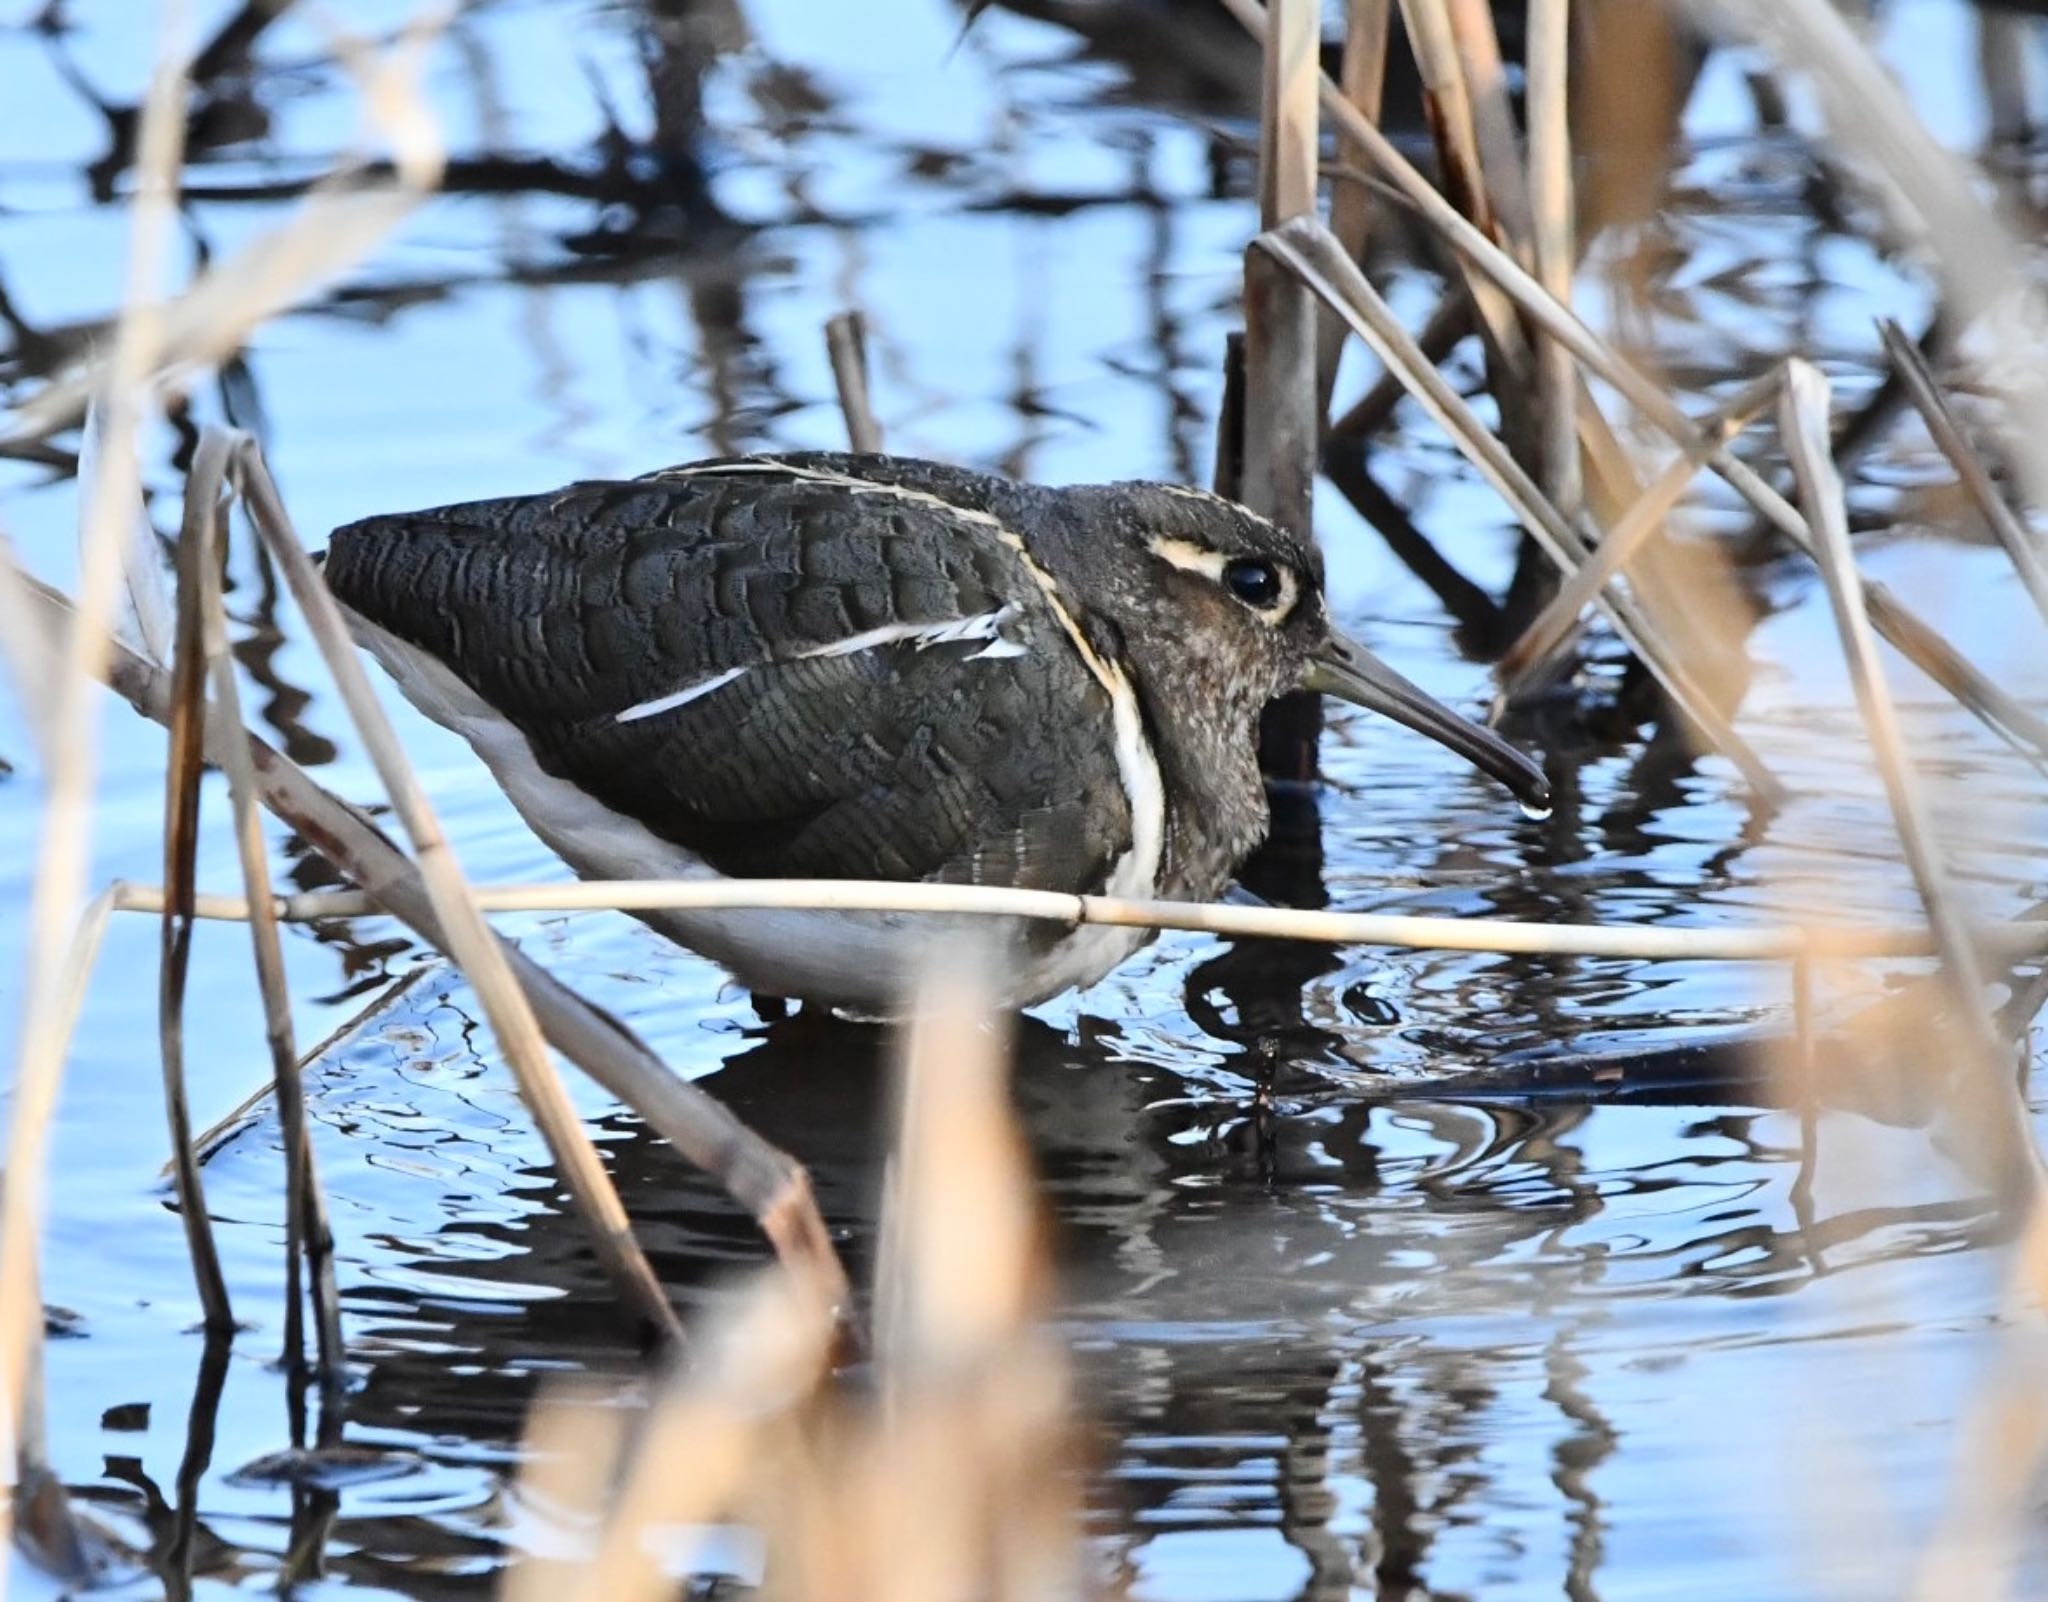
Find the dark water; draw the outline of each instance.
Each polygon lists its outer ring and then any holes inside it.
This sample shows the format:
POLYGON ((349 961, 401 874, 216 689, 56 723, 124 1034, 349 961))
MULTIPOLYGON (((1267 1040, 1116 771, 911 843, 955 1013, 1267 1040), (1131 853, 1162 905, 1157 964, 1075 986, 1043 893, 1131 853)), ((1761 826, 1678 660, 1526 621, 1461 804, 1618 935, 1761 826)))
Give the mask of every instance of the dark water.
MULTIPOLYGON (((1775 1109, 1719 1047, 1790 1030, 1789 979, 1775 968, 1255 947, 1177 937, 1025 1023, 1017 1095, 1060 1226, 1062 1316, 1101 1436, 1089 1518, 1106 1574, 1145 1598, 1868 1596, 1899 1593, 1946 1504, 1957 1430, 1998 1334, 1999 1232, 1942 1117, 1843 1087, 1816 1109, 1775 1109)), ((870 318, 878 405, 893 447, 1057 481, 1145 475, 1202 482, 1250 211, 1241 92, 1253 69, 1228 30, 1143 5, 989 12, 957 46, 961 14, 942 3, 527 4, 469 6, 430 56, 429 89, 457 157, 450 184, 373 263, 267 328, 188 414, 258 429, 303 526, 736 450, 841 443, 819 324, 849 304, 870 318)), ((279 1160, 265 1110, 209 1164, 210 1197, 248 1334, 208 1351, 162 1181, 151 927, 117 925, 74 1052, 59 1131, 45 1279, 67 1334, 48 1349, 55 1463, 83 1501, 143 1557, 120 1594, 152 1596, 183 1566, 206 1594, 274 1585, 295 1548, 324 1554, 302 1589, 478 1596, 534 1528, 503 1490, 525 1405, 545 1375, 626 1362, 599 1282, 465 988, 378 923, 290 940, 301 1039, 336 1030, 399 975, 418 979, 315 1068, 316 1137, 333 1196, 355 1389, 345 1433, 392 1471, 310 1498, 236 1471, 286 1444, 278 1375, 279 1160)), ((1263 863, 1261 891, 1340 907, 1738 928, 1818 904, 1845 918, 1907 916, 1914 906, 1820 600, 1796 565, 1749 569, 1759 614, 1743 729, 1798 794, 1775 818, 1755 819, 1724 763, 1688 760, 1649 727, 1568 707, 1525 731, 1551 748, 1562 804, 1532 823, 1436 749, 1383 726, 1334 722, 1313 851, 1263 863)), ((1695 396, 1721 392, 1791 350, 1821 359, 1851 407, 1878 383, 1874 315, 1925 322, 1925 294, 1875 239, 1867 195, 1829 180, 1798 133, 1761 126, 1739 52, 1705 57, 1658 208, 1591 247, 1582 304, 1695 396)), ((17 400, 90 335, 119 295, 123 181, 106 154, 151 55, 136 9, 66 5, 53 32, 19 6, 0 32, 0 380, 17 400)), ((872 1034, 796 1018, 767 1026, 718 973, 620 917, 512 920, 530 946, 809 1165, 857 1269, 870 1257, 888 1072, 872 1034)), ((353 136, 350 94, 313 22, 294 15, 262 37, 252 87, 216 86, 177 240, 180 270, 271 225, 353 136)), ((2009 570, 1958 512, 1922 434, 1885 432, 1851 486, 1866 561, 2006 682, 2039 690, 2040 640, 2009 570)), ((2039 773, 1902 670, 1897 681, 1981 912, 2011 917, 2048 894, 2039 773)), ((657 1265, 685 1305, 765 1251, 750 1225, 616 1108, 579 1090, 657 1265)), ((1327 487, 1318 506, 1339 612, 1405 671, 1467 708, 1488 690, 1435 597, 1327 487)), ((1371 471, 1465 575, 1498 598, 1516 566, 1506 514, 1425 424, 1403 413, 1372 449, 1371 471)), ((239 555, 233 596, 258 713, 344 793, 375 792, 317 664, 239 555)), ((1988 139, 1980 57, 2039 50, 2029 23, 1982 40, 1974 13, 1930 0, 1881 8, 1879 37, 1939 135, 1970 151, 1988 139)), ((267 1075, 241 930, 200 932, 190 1062, 202 1118, 224 1114, 267 1075)), ((500 882, 557 874, 457 742, 400 711, 413 750, 473 874, 500 882)), ((111 713, 95 876, 159 877, 160 741, 111 713)), ((20 724, 1 710, 0 1016, 15 1012, 38 794, 20 724)), ((0 460, 0 519, 38 572, 67 579, 76 499, 62 440, 53 460, 0 460)), ((146 440, 145 475, 168 529, 188 440, 174 421, 146 440)), ((1827 1020, 1851 1018, 1902 977, 1876 968, 1824 989, 1827 1020)), ((1434 291, 1391 236, 1384 275, 1417 318, 1434 291)), ((2008 200, 2027 207, 2032 148, 1992 147, 2008 200)), ((211 831, 202 882, 236 882, 224 832, 211 831)), ((1585 703, 1611 700, 1619 668, 1596 650, 1585 703)), ((1709 497, 1701 526, 1739 535, 1735 505, 1709 497)), ((404 7, 363 4, 354 26, 396 26, 404 7)))

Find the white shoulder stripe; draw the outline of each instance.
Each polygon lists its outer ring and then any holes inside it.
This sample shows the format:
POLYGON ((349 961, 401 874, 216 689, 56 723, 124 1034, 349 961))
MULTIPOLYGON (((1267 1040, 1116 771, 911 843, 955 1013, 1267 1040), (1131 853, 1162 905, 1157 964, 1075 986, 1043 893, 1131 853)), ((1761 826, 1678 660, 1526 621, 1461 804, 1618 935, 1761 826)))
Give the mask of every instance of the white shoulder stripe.
POLYGON ((678 708, 714 691, 738 678, 749 669, 745 666, 738 666, 713 675, 679 691, 639 703, 617 714, 614 721, 620 724, 638 721, 678 708))
POLYGON ((773 665, 779 661, 799 661, 842 657, 893 644, 911 644, 920 650, 944 643, 988 642, 965 661, 1009 659, 1027 654, 1024 646, 1002 636, 1001 629, 1021 615, 1021 604, 1012 601, 995 610, 960 619, 884 625, 777 659, 725 669, 682 689, 632 705, 613 717, 618 725, 638 721, 684 706, 729 684, 756 667, 773 665))

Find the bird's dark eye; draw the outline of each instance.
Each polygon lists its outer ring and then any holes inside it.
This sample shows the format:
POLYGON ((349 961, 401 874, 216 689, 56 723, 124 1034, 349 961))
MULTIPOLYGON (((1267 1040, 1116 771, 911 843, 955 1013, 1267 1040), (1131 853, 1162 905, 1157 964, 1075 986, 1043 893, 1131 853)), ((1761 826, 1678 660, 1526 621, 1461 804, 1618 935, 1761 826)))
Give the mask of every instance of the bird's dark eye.
POLYGON ((1240 558, 1229 561, 1222 570, 1222 577, 1225 584, 1241 601, 1257 610, 1265 610, 1280 602, 1284 588, 1280 572, 1272 562, 1256 558, 1240 558))

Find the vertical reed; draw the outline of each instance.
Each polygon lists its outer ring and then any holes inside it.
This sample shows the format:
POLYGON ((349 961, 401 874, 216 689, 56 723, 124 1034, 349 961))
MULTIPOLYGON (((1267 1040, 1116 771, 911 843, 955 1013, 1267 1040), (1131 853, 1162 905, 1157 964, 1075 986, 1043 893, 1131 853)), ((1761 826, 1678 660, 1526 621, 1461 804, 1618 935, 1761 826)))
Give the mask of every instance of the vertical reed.
MULTIPOLYGON (((1320 430, 1315 302, 1303 286, 1256 250, 1247 250, 1244 263, 1245 393, 1257 402, 1246 407, 1241 492, 1245 504, 1285 527, 1313 538, 1313 486, 1320 430)), ((1277 0, 1274 27, 1265 43, 1258 196, 1263 227, 1316 214, 1319 123, 1317 89, 1320 77, 1320 9, 1315 0, 1277 0)), ((1302 781, 1315 777, 1321 718, 1320 698, 1298 693, 1268 707, 1260 725, 1261 764, 1269 776, 1302 781)))

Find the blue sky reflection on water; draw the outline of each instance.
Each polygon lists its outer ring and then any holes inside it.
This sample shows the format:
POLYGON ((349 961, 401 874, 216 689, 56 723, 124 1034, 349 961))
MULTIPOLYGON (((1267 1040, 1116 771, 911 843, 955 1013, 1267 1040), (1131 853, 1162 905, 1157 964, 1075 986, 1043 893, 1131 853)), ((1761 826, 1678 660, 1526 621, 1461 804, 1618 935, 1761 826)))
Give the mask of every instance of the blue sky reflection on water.
MULTIPOLYGON (((1642 1051, 1786 1026, 1784 975, 1762 969, 1344 952, 1300 973, 1196 937, 1171 940, 1023 1030, 1017 1092, 1062 1229, 1062 1320, 1101 1432, 1089 1525, 1110 1576, 1159 1602, 1335 1596, 1862 1597, 1898 1594, 1935 1521, 1966 1401, 1993 1348, 2000 1254, 1949 1129, 1868 1093, 1815 1119, 1738 1104, 1640 1106, 1385 1099, 1391 1085, 1545 1049, 1642 1051), (1272 1151, 1247 1148, 1248 1044, 1277 995, 1295 1008, 1272 1151)), ((702 84, 711 212, 664 248, 608 260, 572 243, 612 221, 589 200, 527 193, 436 198, 374 262, 252 341, 248 375, 281 484, 310 535, 362 513, 643 470, 712 451, 841 442, 819 324, 851 302, 872 321, 877 403, 896 447, 1058 480, 1207 476, 1220 354, 1252 212, 1238 181, 1212 193, 1210 141, 1243 121, 1148 103, 1063 30, 993 9, 958 49, 959 12, 930 0, 868 8, 776 0, 745 7, 754 43, 717 59, 702 84)), ((465 989, 438 970, 319 1066, 314 1091, 361 1385, 350 1438, 410 1454, 411 1473, 343 1493, 326 1593, 485 1595, 506 1542, 529 1543, 498 1482, 538 1372, 619 1361, 594 1279, 465 989)), ((1803 794, 1748 843, 1733 775, 1711 760, 1653 788, 1631 743, 1583 762, 1571 811, 1530 825, 1432 746, 1340 718, 1328 742, 1324 883, 1341 907, 1742 926, 1805 896, 1848 918, 1901 917, 1912 904, 1819 601, 1800 575, 1769 575, 1744 729, 1803 794)), ((45 1290, 79 1325, 49 1349, 57 1466, 125 1535, 143 1540, 135 1475, 171 1483, 200 1356, 180 1239, 159 1184, 153 928, 119 924, 92 992, 61 1111, 45 1290)), ((1924 309, 1885 254, 1810 215, 1800 141, 1758 136, 1738 57, 1708 62, 1660 231, 1683 289, 1641 334, 1724 386, 1794 346, 1822 356, 1845 398, 1876 382, 1871 316, 1924 309)), ((870 1044, 763 1026, 716 972, 619 917, 514 921, 538 952, 815 1168, 831 1220, 868 1252, 885 1077, 870 1044)), ((474 8, 433 56, 429 85, 455 151, 587 156, 609 103, 632 135, 648 126, 633 6, 525 2, 474 8)), ((84 185, 105 131, 18 17, 0 29, 0 284, 32 327, 103 315, 118 291, 124 220, 84 185)), ((240 1305, 264 1327, 235 1346, 198 1507, 208 1536, 202 1592, 261 1582, 289 1542, 284 1493, 230 1475, 283 1440, 274 1347, 278 1208, 273 1131, 261 1121, 212 1164, 213 1200, 240 1305)), ((2038 773, 1901 674, 1984 913, 2009 917, 2047 894, 2038 773)), ((1484 704, 1489 677, 1365 523, 1327 492, 1318 504, 1338 610, 1402 668, 1466 708, 1484 704)), ((1916 524, 1869 544, 1867 562, 2009 681, 2039 666, 2034 619, 1993 554, 1916 524)), ((761 1250, 727 1208, 598 1096, 578 1088, 664 1273, 687 1302, 761 1250)), ((265 39, 267 137, 205 155, 194 181, 241 186, 316 171, 354 135, 354 108, 303 17, 265 39)), ((1375 471, 1474 579, 1499 591, 1515 562, 1507 515, 1428 428, 1405 415, 1374 451, 1375 471)), ((240 930, 204 929, 193 961, 191 1074, 202 1119, 232 1107, 265 1073, 240 930)), ((1973 149, 1985 129, 1970 12, 1921 0, 1882 8, 1882 46, 1943 138, 1973 149)), ((485 880, 558 874, 457 741, 395 708, 467 865, 485 880)), ((94 876, 157 880, 161 741, 110 710, 94 876)), ((418 961, 373 924, 345 944, 297 934, 288 945, 302 1040, 321 1038, 362 1004, 355 985, 418 961)), ((1 699, 0 1014, 15 1007, 37 796, 19 720, 1 699)), ((39 573, 68 579, 75 494, 62 476, 0 463, 0 521, 39 573)), ((78 4, 68 49, 109 101, 133 98, 150 46, 120 6, 78 4)), ((313 697, 298 718, 341 748, 321 776, 354 797, 374 793, 314 659, 289 626, 269 670, 313 697)), ((1908 433, 1880 448, 1856 492, 1876 506, 1929 476, 1926 442, 1908 433)), ((281 217, 282 204, 195 200, 190 225, 219 253, 281 217)), ((174 436, 155 430, 144 455, 160 528, 175 501, 174 436)), ((1420 272, 1389 263, 1395 303, 1419 317, 1433 293, 1420 272)), ((216 830, 202 846, 202 882, 233 883, 232 850, 216 830)), ((405 6, 351 7, 357 26, 393 25, 405 6)), ((237 567, 237 609, 256 615, 256 575, 237 567)))

